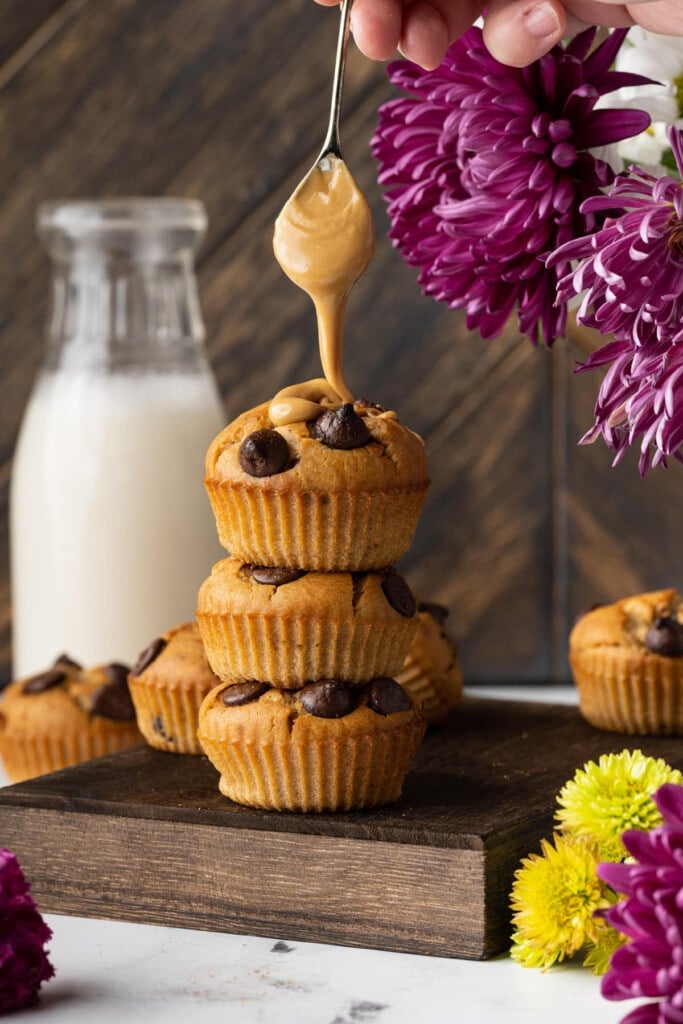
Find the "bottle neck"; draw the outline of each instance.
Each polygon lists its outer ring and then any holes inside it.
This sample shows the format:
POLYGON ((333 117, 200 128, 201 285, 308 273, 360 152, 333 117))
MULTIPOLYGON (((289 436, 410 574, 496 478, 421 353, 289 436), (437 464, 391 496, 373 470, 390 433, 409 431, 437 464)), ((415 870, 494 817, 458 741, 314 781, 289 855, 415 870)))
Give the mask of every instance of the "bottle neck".
POLYGON ((180 253, 164 261, 137 261, 91 250, 73 253, 70 259, 56 258, 53 267, 47 321, 47 348, 44 366, 48 369, 100 370, 104 372, 137 372, 200 371, 207 367, 203 343, 204 331, 191 252, 180 253))

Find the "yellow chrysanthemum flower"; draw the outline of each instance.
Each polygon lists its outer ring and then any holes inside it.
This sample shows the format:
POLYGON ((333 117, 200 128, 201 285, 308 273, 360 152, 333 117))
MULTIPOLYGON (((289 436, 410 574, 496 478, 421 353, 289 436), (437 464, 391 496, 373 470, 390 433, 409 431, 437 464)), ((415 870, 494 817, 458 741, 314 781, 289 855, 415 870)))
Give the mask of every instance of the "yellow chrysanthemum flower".
POLYGON ((598 762, 587 762, 563 788, 558 795, 559 809, 555 816, 562 833, 585 837, 598 845, 601 860, 616 862, 624 859, 627 854, 620 838, 626 829, 650 830, 661 824, 661 816, 651 796, 665 782, 680 783, 683 779, 681 772, 672 768, 662 759, 645 756, 640 749, 601 756, 598 762))
MULTIPOLYGON (((596 921, 597 933, 595 942, 590 944, 583 965, 592 969, 592 973, 596 975, 603 975, 608 970, 612 954, 628 941, 626 936, 614 929, 599 917, 596 921)), ((609 892, 608 897, 611 903, 617 902, 619 898, 618 894, 609 892)))
POLYGON ((516 873, 511 896, 513 915, 512 958, 524 966, 546 969, 574 954, 587 944, 598 940, 598 923, 592 916, 595 910, 610 904, 606 885, 597 877, 598 851, 595 845, 580 838, 555 834, 553 843, 541 840, 542 855, 531 854, 516 873))

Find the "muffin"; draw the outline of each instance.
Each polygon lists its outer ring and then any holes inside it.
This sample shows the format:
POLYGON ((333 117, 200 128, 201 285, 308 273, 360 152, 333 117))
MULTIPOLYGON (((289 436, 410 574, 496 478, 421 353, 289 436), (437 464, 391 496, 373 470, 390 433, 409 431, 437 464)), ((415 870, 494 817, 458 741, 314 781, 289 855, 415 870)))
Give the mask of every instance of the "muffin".
POLYGON ((401 670, 395 677, 421 709, 428 725, 438 724, 444 721, 450 711, 461 703, 463 685, 457 646, 445 632, 444 625, 449 609, 434 603, 420 602, 417 627, 407 657, 401 670))
POLYGON ((312 680, 330 678, 357 683, 400 670, 417 624, 417 606, 411 590, 397 571, 359 573, 321 573, 251 565, 234 556, 218 562, 198 593, 197 620, 211 669, 225 683, 259 679, 286 689, 295 689, 312 680))
POLYGON ((429 483, 422 439, 399 422, 395 414, 366 401, 326 407, 317 417, 275 426, 270 414, 276 403, 265 403, 240 415, 216 437, 206 455, 206 485, 222 545, 242 562, 323 571, 380 569, 394 563, 410 546, 429 483))
POLYGON ((361 809, 395 801, 399 796, 406 773, 427 727, 422 716, 403 689, 391 678, 378 678, 362 688, 352 688, 338 680, 320 680, 295 691, 286 691, 253 681, 228 686, 221 684, 207 695, 200 710, 198 735, 204 751, 220 774, 219 791, 237 803, 269 809, 309 812, 361 809))
POLYGON ((140 655, 128 678, 129 687, 137 717, 138 727, 149 744, 156 749, 180 754, 202 754, 196 735, 199 707, 206 694, 220 682, 210 669, 197 624, 193 622, 177 626, 153 641, 140 655))
POLYGON ((596 607, 578 620, 569 637, 569 661, 579 694, 581 714, 596 728, 633 734, 680 734, 683 730, 683 601, 673 588, 628 597, 615 603, 596 607))
POLYGON ((16 782, 138 745, 144 741, 135 722, 135 712, 127 685, 128 666, 116 663, 85 669, 64 654, 47 671, 12 683, 5 689, 0 700, 0 753, 8 778, 16 782))

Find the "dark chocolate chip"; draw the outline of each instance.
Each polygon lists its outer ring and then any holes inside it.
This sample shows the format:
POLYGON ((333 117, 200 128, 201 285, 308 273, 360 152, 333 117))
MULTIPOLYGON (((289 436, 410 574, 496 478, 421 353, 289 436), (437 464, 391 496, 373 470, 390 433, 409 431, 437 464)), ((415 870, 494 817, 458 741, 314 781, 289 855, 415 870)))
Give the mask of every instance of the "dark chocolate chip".
POLYGON ((659 617, 651 625, 645 637, 645 645, 652 653, 667 657, 678 657, 683 655, 683 625, 677 619, 670 617, 659 617))
POLYGON ((127 685, 119 683, 106 683, 96 689, 92 697, 91 714, 119 721, 126 721, 135 719, 135 711, 127 685))
POLYGON ((439 626, 443 627, 449 615, 449 609, 441 604, 433 602, 428 602, 420 601, 418 604, 418 611, 427 613, 432 617, 439 626))
POLYGON ((261 429, 250 434, 242 441, 239 451, 239 459, 240 465, 244 472, 253 477, 267 477, 281 473, 287 468, 290 462, 290 453, 286 440, 278 431, 270 429, 261 429))
POLYGON ((378 714, 387 715, 410 710, 412 706, 410 699, 399 683, 389 677, 378 677, 368 685, 367 696, 368 707, 378 714))
POLYGON ((222 703, 229 707, 244 705, 256 700, 262 696, 265 692, 271 688, 269 684, 265 682, 255 681, 248 681, 241 683, 237 683, 229 686, 222 694, 222 703))
POLYGON ((272 567, 252 565, 248 567, 254 581, 260 584, 268 584, 278 587, 294 581, 305 575, 305 571, 286 567, 272 567))
POLYGON ((385 572, 382 579, 382 589, 390 605, 400 614, 406 617, 411 617, 417 613, 417 603, 410 588, 402 576, 392 569, 385 572))
POLYGON ((328 718, 340 718, 352 712, 356 706, 356 697, 347 684, 337 680, 322 680, 306 684, 300 692, 300 703, 307 712, 317 717, 328 718))
POLYGON ((58 685, 64 681, 66 677, 66 673, 60 669, 56 668, 51 669, 31 677, 24 682, 22 689, 22 693, 27 694, 39 694, 48 690, 58 685))
POLYGON ((127 685, 127 680, 130 670, 129 666, 122 663, 109 663, 104 668, 105 675, 111 684, 127 685))
POLYGON ((372 439, 363 419, 355 412, 352 403, 347 403, 335 410, 327 410, 318 417, 312 424, 312 432, 315 437, 327 446, 334 449, 349 450, 367 445, 372 439))
POLYGON ((151 665, 166 647, 167 641, 163 638, 159 637, 152 641, 140 654, 136 663, 131 670, 131 675, 135 677, 139 677, 145 669, 151 665))
POLYGON ((82 665, 73 659, 66 653, 62 653, 59 657, 55 659, 54 666, 57 667, 62 667, 67 669, 80 670, 82 669, 82 665))

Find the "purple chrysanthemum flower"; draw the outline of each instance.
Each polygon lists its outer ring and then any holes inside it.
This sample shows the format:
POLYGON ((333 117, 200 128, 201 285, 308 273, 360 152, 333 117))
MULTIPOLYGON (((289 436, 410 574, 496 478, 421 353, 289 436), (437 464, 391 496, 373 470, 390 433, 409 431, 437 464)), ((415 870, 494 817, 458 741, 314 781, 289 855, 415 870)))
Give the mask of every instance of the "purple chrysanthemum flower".
POLYGON ((601 864, 598 869, 600 877, 627 898, 601 913, 612 927, 629 937, 629 941, 612 955, 609 971, 602 980, 602 993, 609 1000, 619 1000, 638 997, 650 997, 659 1000, 639 1007, 624 1018, 621 1024, 681 1024, 683 1020, 683 786, 665 783, 653 797, 664 819, 663 825, 649 832, 635 830, 623 833, 623 842, 635 863, 619 864, 601 864))
POLYGON ((576 369, 581 371, 607 365, 609 368, 601 384, 595 407, 595 424, 581 439, 580 443, 591 443, 601 436, 609 447, 616 452, 614 463, 618 462, 630 446, 640 437, 640 451, 639 468, 641 475, 660 464, 665 465, 668 456, 683 462, 683 345, 650 344, 636 347, 628 340, 610 342, 593 353, 588 360, 576 369))
POLYGON ((512 310, 517 306, 521 330, 536 344, 540 333, 548 346, 565 331, 566 306, 556 304, 557 282, 571 269, 566 261, 547 271, 541 258, 570 239, 592 232, 599 223, 593 212, 580 212, 581 203, 613 182, 613 171, 589 150, 637 134, 650 124, 646 112, 623 109, 595 109, 599 97, 624 86, 646 83, 642 76, 609 70, 626 32, 615 31, 591 53, 596 30, 588 30, 523 70, 500 65, 485 49, 480 28, 473 27, 451 46, 440 68, 429 73, 404 60, 388 65, 392 83, 411 94, 382 105, 372 147, 380 165, 379 182, 385 186, 391 226, 390 236, 409 265, 419 267, 422 291, 453 308, 466 308, 468 325, 488 338, 499 334, 512 310))
MULTIPOLYGON (((547 263, 552 266, 576 259, 582 261, 559 282, 558 297, 565 300, 585 292, 577 318, 579 322, 637 346, 659 342, 669 346, 683 340, 683 188, 680 180, 667 176, 656 178, 634 166, 629 175, 619 178, 607 194, 587 199, 582 208, 585 214, 608 214, 611 218, 604 227, 588 237, 569 241, 552 254, 547 263)), ((679 171, 683 178, 683 133, 671 127, 669 138, 679 171)))
POLYGON ((30 885, 26 880, 15 856, 8 849, 0 849, 0 1015, 27 1007, 36 1002, 40 985, 54 975, 54 970, 43 948, 53 934, 37 910, 34 900, 29 894, 30 885))
MULTIPOLYGON (((655 178, 634 167, 629 176, 619 179, 608 195, 587 200, 581 208, 587 212, 614 215, 603 227, 591 236, 566 243, 548 258, 550 266, 578 259, 581 263, 561 279, 557 295, 563 301, 586 291, 576 320, 616 338, 593 354, 578 370, 609 366, 596 401, 594 426, 581 439, 586 444, 601 436, 616 455, 615 462, 640 437, 640 472, 644 475, 650 466, 665 465, 669 455, 683 462, 683 244, 683 185, 672 177, 655 178)), ((683 178, 683 133, 671 128, 669 137, 680 173, 683 178)))

